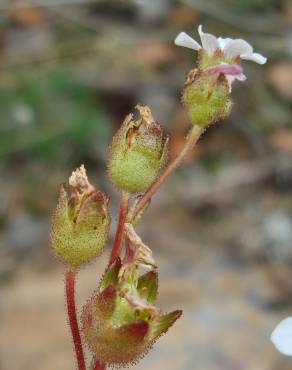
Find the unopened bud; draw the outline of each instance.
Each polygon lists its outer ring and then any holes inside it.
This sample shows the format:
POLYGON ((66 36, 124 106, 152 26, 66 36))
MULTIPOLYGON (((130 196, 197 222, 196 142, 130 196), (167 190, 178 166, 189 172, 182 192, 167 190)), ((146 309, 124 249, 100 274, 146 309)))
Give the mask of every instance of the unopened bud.
POLYGON ((222 118, 227 117, 230 113, 232 104, 230 99, 230 95, 228 82, 224 74, 209 72, 208 70, 204 71, 196 69, 189 73, 182 96, 182 100, 187 109, 192 124, 199 126, 206 126, 222 118))
POLYGON ((135 120, 132 114, 128 115, 124 121, 121 127, 115 135, 111 146, 109 164, 109 171, 112 181, 120 188, 127 192, 131 193, 142 192, 146 190, 157 177, 160 171, 166 162, 168 154, 168 137, 164 134, 160 125, 154 121, 150 108, 146 106, 138 106, 136 107, 139 112, 139 118, 135 120))
POLYGON ((61 258, 66 263, 76 267, 89 262, 96 258, 102 251, 107 239, 110 219, 107 206, 108 202, 108 198, 104 193, 97 191, 89 182, 87 178, 84 166, 82 166, 71 174, 69 182, 72 187, 72 191, 69 200, 65 185, 61 186, 58 204, 53 218, 52 225, 51 239, 52 247, 57 256, 61 258))

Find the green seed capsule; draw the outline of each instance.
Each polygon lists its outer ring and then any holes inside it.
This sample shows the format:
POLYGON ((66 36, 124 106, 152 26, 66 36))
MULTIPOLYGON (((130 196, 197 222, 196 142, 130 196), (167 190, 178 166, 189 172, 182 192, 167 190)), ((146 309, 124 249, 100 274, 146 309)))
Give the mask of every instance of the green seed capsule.
POLYGON ((153 118, 149 107, 145 106, 137 106, 140 116, 136 121, 132 114, 128 115, 120 128, 114 137, 111 145, 109 163, 108 167, 110 176, 113 182, 120 188, 129 193, 144 192, 157 177, 160 171, 166 162, 168 154, 168 138, 163 132, 160 125, 155 122, 153 118))
POLYGON ((66 189, 64 185, 61 186, 59 201, 54 215, 52 225, 51 242, 54 253, 66 263, 72 266, 78 267, 95 259, 102 252, 107 239, 110 220, 107 204, 108 204, 108 199, 106 195, 98 191, 88 182, 84 167, 82 167, 74 172, 69 181, 72 186, 72 193, 69 199, 68 198, 66 189))

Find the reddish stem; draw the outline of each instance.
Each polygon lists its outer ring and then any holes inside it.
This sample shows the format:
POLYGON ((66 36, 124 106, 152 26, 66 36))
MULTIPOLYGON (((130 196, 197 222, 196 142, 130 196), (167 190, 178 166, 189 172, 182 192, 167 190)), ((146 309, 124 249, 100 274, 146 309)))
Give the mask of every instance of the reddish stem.
POLYGON ((101 364, 98 360, 94 360, 96 361, 94 366, 93 369, 94 370, 104 370, 106 369, 106 365, 101 364))
POLYGON ((78 370, 86 370, 84 355, 82 345, 80 333, 78 325, 76 310, 75 299, 75 285, 76 269, 70 266, 66 272, 65 280, 66 288, 66 292, 67 308, 69 321, 72 335, 77 362, 78 366, 78 370))
POLYGON ((145 207, 152 197, 169 176, 180 166, 187 154, 191 151, 201 135, 204 130, 204 128, 197 126, 193 126, 187 138, 184 146, 181 151, 177 156, 165 169, 161 174, 153 183, 144 194, 137 204, 133 214, 133 218, 145 207))
POLYGON ((113 245, 110 259, 110 263, 111 263, 120 255, 121 247, 122 240, 124 231, 124 227, 126 219, 128 213, 130 196, 129 194, 123 191, 121 193, 120 203, 119 216, 118 225, 113 245))

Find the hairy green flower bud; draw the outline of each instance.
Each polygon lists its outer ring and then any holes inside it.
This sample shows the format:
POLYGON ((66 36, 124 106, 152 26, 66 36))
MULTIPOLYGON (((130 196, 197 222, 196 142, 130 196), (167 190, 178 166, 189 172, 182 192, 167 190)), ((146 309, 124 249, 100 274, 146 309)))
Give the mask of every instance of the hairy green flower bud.
POLYGON ((82 166, 73 173, 69 180, 72 190, 71 196, 68 198, 65 185, 61 186, 58 204, 54 215, 52 224, 51 241, 52 247, 56 255, 62 259, 65 263, 76 267, 89 262, 96 258, 102 251, 108 236, 108 232, 110 220, 107 204, 108 204, 108 198, 104 193, 97 191, 89 182, 87 178, 84 166, 82 166))
POLYGON ((113 182, 120 188, 127 192, 131 193, 142 192, 146 190, 157 177, 161 169, 166 162, 168 153, 168 138, 163 132, 160 125, 154 121, 149 107, 139 105, 135 108, 139 111, 140 117, 135 120, 132 114, 128 115, 113 139, 110 150, 109 166, 109 173, 113 182))
POLYGON ((122 263, 119 257, 108 267, 97 290, 84 307, 82 317, 82 327, 85 340, 93 354, 102 362, 111 365, 127 365, 135 362, 145 354, 159 337, 168 330, 173 323, 181 316, 181 311, 177 310, 167 314, 162 314, 160 309, 154 305, 157 297, 158 283, 158 276, 155 262, 152 257, 151 251, 136 234, 131 224, 125 224, 125 235, 126 253, 122 263), (151 270, 141 276, 139 271, 140 266, 151 270))
POLYGON ((206 126, 216 121, 229 115, 231 111, 231 102, 228 82, 224 74, 211 73, 197 69, 194 69, 189 72, 183 93, 182 98, 183 103, 186 107, 192 124, 199 126, 206 126))

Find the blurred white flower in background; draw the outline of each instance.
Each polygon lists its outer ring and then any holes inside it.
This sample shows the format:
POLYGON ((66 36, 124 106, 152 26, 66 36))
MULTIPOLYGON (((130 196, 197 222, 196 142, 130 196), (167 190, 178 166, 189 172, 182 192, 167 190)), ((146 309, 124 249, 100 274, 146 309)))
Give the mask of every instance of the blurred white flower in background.
POLYGON ((292 317, 288 317, 280 322, 276 327, 272 333, 271 336, 271 340, 277 349, 283 354, 288 356, 292 356, 292 317))

